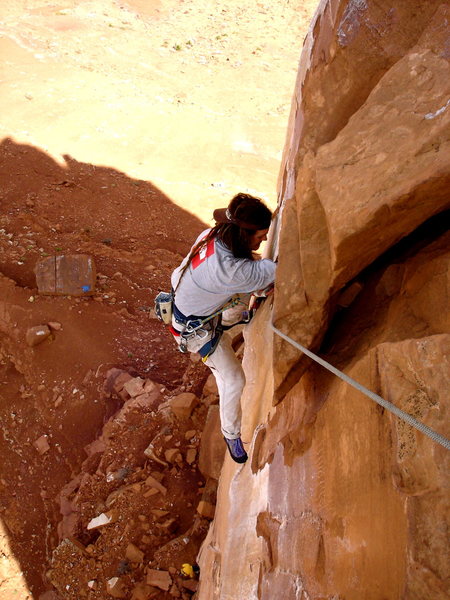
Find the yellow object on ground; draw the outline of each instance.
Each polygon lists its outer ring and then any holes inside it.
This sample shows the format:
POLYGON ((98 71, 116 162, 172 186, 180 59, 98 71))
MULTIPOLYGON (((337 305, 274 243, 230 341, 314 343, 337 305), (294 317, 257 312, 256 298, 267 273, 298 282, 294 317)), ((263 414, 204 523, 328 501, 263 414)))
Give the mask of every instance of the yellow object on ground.
POLYGON ((182 576, 188 577, 192 579, 196 576, 195 575, 194 569, 192 565, 188 563, 184 563, 182 566, 181 571, 180 570, 182 576))

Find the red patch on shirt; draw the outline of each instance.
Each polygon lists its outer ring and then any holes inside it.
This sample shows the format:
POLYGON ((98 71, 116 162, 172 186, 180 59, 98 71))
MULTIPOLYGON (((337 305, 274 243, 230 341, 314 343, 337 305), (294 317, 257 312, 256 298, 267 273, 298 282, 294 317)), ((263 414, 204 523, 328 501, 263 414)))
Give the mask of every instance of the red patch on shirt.
POLYGON ((193 258, 191 263, 194 270, 209 257, 215 253, 215 240, 211 239, 193 258))

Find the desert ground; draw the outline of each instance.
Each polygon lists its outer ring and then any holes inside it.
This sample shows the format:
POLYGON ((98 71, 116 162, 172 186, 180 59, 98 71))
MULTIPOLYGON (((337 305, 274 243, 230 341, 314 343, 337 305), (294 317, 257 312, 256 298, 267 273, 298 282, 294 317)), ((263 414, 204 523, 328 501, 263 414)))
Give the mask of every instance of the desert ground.
MULTIPOLYGON (((151 312, 155 293, 167 288, 171 270, 178 265, 199 232, 212 224, 212 209, 225 205, 239 190, 255 194, 275 208, 277 200, 277 178, 302 43, 318 0, 286 0, 218 3, 204 0, 54 0, 4 0, 0 9, 0 44, 2 93, 0 99, 0 274, 0 412, 2 420, 0 498, 1 524, 0 599, 50 598, 51 588, 45 575, 58 540, 57 524, 61 517, 58 500, 61 489, 79 472, 86 446, 94 441, 118 406, 103 395, 107 370, 116 367, 157 383, 163 391, 201 391, 209 371, 176 351, 173 341, 151 312), (48 255, 81 253, 93 256, 97 270, 96 294, 88 298, 39 296, 34 271, 37 262, 48 255), (44 344, 31 349, 24 341, 27 328, 50 321, 61 325, 44 344), (51 440, 50 450, 41 455, 32 444, 44 434, 51 440)), ((181 493, 176 484, 170 493, 181 493)))

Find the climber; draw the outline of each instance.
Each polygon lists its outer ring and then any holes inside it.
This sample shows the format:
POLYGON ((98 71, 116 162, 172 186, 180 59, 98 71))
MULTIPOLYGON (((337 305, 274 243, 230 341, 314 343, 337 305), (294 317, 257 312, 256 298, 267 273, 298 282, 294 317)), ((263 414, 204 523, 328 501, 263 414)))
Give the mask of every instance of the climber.
POLYGON ((253 254, 266 239, 272 216, 271 212, 260 199, 240 192, 231 201, 227 209, 216 209, 213 214, 216 225, 200 234, 189 253, 172 275, 171 280, 174 293, 172 324, 171 330, 182 351, 198 352, 214 375, 218 386, 221 429, 232 459, 239 463, 245 462, 248 457, 241 440, 241 408, 240 399, 245 382, 243 369, 232 348, 230 335, 223 332, 222 317, 229 319, 231 312, 236 312, 236 307, 242 312, 243 295, 258 291, 262 294, 273 286, 276 264, 268 259, 257 260, 253 254))

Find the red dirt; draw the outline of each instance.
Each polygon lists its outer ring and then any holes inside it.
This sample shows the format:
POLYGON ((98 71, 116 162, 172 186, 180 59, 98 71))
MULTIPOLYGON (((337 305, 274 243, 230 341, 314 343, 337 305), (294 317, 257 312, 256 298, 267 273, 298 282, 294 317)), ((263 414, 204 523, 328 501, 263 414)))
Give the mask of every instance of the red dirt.
MULTIPOLYGON (((58 540, 57 523, 61 520, 59 495, 63 487, 79 473, 87 452, 83 449, 100 435, 103 425, 122 404, 104 393, 105 374, 113 366, 159 383, 168 395, 188 388, 199 394, 208 370, 176 352, 170 336, 148 310, 158 289, 167 289, 170 274, 217 207, 239 190, 258 194, 274 206, 277 173, 301 43, 316 2, 311 0, 306 9, 287 0, 244 7, 234 0, 225 7, 195 0, 79 2, 67 0, 50 4, 37 0, 8 0, 2 4, 0 30, 2 65, 0 176, 0 278, 0 412, 2 420, 0 498, 1 524, 0 599, 37 598, 52 587, 45 575, 58 540), (38 295, 33 268, 41 256, 82 252, 93 256, 99 274, 94 298, 47 297, 38 295), (32 349, 25 344, 26 329, 53 321, 63 325, 49 339, 32 349), (41 456, 32 444, 45 433, 51 449, 41 456)), ((171 500, 197 496, 199 473, 188 468, 167 479, 171 500)), ((180 532, 192 525, 196 509, 181 503, 176 509, 180 532)), ((140 480, 152 470, 139 459, 127 483, 140 480)), ((129 457, 131 443, 121 445, 119 438, 116 448, 118 465, 129 457)), ((95 491, 99 504, 105 491, 98 481, 95 491)), ((202 408, 195 416, 199 428, 206 412, 202 408)), ((96 557, 102 569, 108 571, 108 559, 96 557)), ((105 597, 100 590, 93 598, 105 597)))

